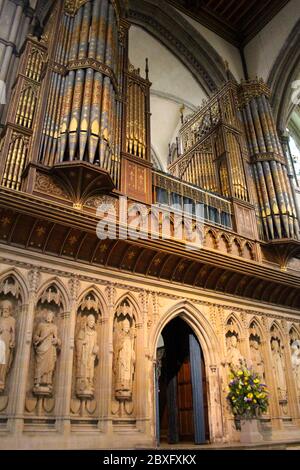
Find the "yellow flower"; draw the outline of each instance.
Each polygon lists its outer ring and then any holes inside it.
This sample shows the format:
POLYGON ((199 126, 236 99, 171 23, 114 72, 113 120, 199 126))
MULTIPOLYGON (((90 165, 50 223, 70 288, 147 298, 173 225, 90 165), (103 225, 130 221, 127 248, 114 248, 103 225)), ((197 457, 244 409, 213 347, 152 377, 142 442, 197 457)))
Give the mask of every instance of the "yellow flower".
POLYGON ((238 371, 237 375, 242 376, 243 375, 243 371, 238 371))
POLYGON ((256 384, 260 383, 259 382, 259 380, 258 379, 254 379, 253 383, 254 382, 256 384))
POLYGON ((248 393, 247 397, 250 399, 254 398, 253 397, 253 394, 252 393, 248 393))
POLYGON ((255 403, 257 403, 257 400, 255 399, 252 401, 255 403))

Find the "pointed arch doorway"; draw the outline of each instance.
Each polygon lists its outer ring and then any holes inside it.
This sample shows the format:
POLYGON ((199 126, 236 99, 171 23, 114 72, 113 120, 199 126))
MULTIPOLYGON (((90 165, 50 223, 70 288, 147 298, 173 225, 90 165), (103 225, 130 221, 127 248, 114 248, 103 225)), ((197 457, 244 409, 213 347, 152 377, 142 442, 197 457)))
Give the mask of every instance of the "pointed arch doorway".
POLYGON ((208 424, 207 391, 204 359, 200 344, 189 325, 181 317, 176 317, 164 327, 159 338, 157 348, 156 383, 156 426, 157 442, 167 442, 171 444, 182 442, 193 442, 197 444, 201 444, 209 441, 208 424))

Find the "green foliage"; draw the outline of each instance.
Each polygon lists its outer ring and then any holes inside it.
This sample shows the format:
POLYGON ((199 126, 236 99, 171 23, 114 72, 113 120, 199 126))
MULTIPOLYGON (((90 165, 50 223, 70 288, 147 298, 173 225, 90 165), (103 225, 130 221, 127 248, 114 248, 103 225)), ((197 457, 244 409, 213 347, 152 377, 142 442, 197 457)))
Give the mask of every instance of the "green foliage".
POLYGON ((231 406, 234 415, 249 419, 255 417, 260 414, 267 411, 269 401, 268 399, 269 393, 265 384, 261 382, 261 378, 255 373, 246 368, 242 368, 237 370, 231 369, 229 387, 229 391, 227 398, 231 406))

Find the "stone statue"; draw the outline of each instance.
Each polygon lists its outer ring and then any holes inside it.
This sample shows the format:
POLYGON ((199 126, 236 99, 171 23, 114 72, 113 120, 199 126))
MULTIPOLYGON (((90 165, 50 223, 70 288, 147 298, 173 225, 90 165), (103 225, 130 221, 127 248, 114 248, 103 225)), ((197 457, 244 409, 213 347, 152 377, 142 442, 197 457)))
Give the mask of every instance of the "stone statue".
POLYGON ((33 342, 35 357, 34 384, 33 394, 48 396, 52 395, 53 381, 53 374, 55 369, 57 357, 57 351, 60 347, 61 342, 58 337, 57 326, 53 323, 54 317, 54 313, 45 309, 43 312, 45 319, 37 325, 33 338, 33 342))
POLYGON ((297 392, 298 396, 300 396, 300 340, 294 340, 291 346, 291 350, 292 354, 291 359, 294 376, 297 392))
POLYGON ((258 340, 254 339, 250 339, 250 351, 253 369, 253 371, 257 373, 259 377, 263 379, 265 374, 264 362, 262 354, 258 340))
POLYGON ((115 396, 117 400, 123 401, 132 399, 133 380, 135 369, 135 362, 134 341, 131 330, 130 322, 126 316, 125 319, 121 321, 121 329, 116 339, 114 355, 115 390, 115 396))
POLYGON ((95 328, 95 318, 93 314, 89 314, 86 319, 83 326, 79 330, 75 340, 76 350, 76 395, 80 398, 93 398, 94 394, 94 380, 95 362, 99 352, 99 347, 97 344, 97 332, 95 328))
POLYGON ((13 307, 12 301, 5 300, 0 303, 0 392, 3 392, 5 388, 6 378, 12 363, 15 345, 15 324, 16 322, 12 315, 13 307))
POLYGON ((287 390, 285 374, 284 365, 284 359, 281 353, 280 349, 280 345, 278 339, 272 338, 271 342, 272 358, 272 362, 275 375, 279 400, 286 400, 287 396, 287 390))
POLYGON ((228 349, 226 359, 226 364, 230 367, 237 369, 246 364, 245 358, 242 356, 240 351, 238 347, 238 340, 236 336, 237 335, 233 335, 229 337, 228 338, 226 343, 228 349))

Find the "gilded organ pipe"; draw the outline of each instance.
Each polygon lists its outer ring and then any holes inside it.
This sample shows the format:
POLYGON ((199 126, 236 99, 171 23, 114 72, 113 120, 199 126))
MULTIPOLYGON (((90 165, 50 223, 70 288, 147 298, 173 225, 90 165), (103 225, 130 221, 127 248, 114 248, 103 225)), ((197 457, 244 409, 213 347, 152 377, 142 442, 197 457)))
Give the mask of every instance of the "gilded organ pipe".
POLYGON ((280 144, 271 108, 269 101, 270 91, 262 80, 252 80, 254 81, 243 82, 239 89, 239 105, 241 109, 245 127, 252 164, 254 168, 255 179, 263 220, 265 212, 268 225, 268 231, 264 224, 266 237, 270 239, 279 238, 299 238, 299 222, 297 218, 296 212, 291 209, 295 204, 294 198, 289 179, 284 175, 288 173, 286 167, 287 163, 280 144), (255 144, 256 140, 256 136, 258 145, 255 144))

